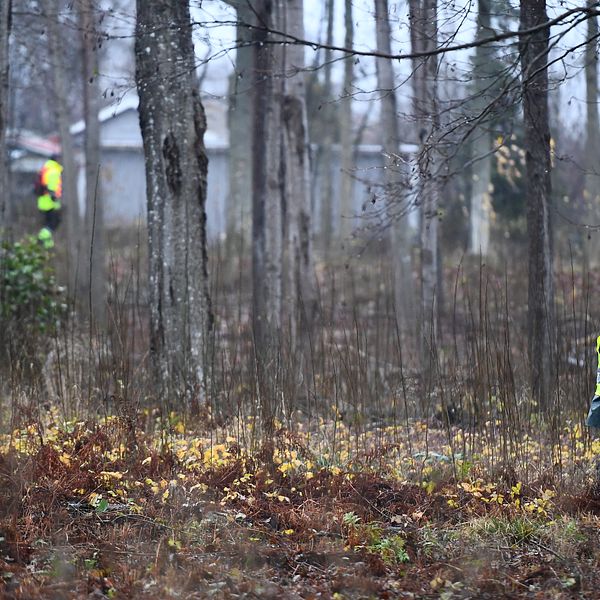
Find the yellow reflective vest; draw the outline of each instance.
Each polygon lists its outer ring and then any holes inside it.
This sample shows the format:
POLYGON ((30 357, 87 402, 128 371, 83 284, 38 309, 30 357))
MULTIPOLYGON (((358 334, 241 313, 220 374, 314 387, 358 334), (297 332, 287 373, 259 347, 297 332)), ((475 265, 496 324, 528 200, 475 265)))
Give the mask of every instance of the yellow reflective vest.
POLYGON ((40 172, 40 182, 43 188, 47 190, 47 193, 40 195, 37 200, 38 210, 45 212, 52 210, 57 210, 61 208, 62 188, 62 176, 63 166, 50 158, 43 166, 40 172))

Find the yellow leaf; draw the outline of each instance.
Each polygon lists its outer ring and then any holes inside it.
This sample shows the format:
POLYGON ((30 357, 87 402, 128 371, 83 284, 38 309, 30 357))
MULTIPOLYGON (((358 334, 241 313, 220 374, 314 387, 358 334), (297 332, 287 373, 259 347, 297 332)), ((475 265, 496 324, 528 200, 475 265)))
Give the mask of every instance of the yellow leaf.
POLYGON ((286 462, 281 464, 278 468, 278 470, 284 474, 284 475, 293 468, 293 464, 290 462, 286 462))
POLYGON ((102 495, 94 492, 92 492, 89 496, 88 502, 89 501, 90 506, 96 506, 100 501, 102 499, 102 495))
POLYGON ((116 471, 102 471, 98 474, 106 478, 111 478, 119 480, 123 478, 123 473, 116 471))
POLYGON ((205 493, 209 487, 205 484, 203 483, 199 483, 194 485, 190 488, 189 492, 192 492, 196 490, 200 490, 201 493, 205 493))

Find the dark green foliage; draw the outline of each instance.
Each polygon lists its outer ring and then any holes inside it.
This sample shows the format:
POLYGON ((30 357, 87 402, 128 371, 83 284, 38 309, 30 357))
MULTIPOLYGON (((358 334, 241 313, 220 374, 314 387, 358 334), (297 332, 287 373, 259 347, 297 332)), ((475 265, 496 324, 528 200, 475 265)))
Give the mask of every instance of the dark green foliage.
POLYGON ((64 302, 64 290, 57 285, 52 268, 49 263, 49 254, 37 241, 34 237, 29 237, 14 243, 4 242, 0 251, 0 314, 4 327, 8 327, 16 333, 23 336, 39 333, 51 333, 66 309, 64 302))

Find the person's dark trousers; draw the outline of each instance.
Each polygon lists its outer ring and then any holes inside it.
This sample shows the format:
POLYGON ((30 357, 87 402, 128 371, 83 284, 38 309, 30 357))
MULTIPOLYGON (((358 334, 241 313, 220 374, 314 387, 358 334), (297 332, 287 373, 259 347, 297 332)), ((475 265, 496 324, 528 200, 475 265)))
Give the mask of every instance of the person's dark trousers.
POLYGON ((60 224, 61 220, 60 210, 50 210, 44 212, 44 226, 51 230, 53 233, 57 229, 60 224))

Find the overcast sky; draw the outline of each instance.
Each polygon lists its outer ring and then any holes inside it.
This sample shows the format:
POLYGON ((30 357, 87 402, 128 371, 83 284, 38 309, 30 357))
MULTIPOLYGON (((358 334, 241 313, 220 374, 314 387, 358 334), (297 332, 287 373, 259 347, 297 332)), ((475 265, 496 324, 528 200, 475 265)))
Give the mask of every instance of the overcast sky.
MULTIPOLYGON (((235 64, 235 26, 220 24, 224 21, 235 21, 234 10, 220 0, 203 0, 199 6, 192 1, 192 16, 196 21, 206 23, 206 27, 195 29, 195 43, 199 59, 211 56, 203 91, 212 95, 225 97, 229 78, 235 64)), ((112 0, 109 5, 114 9, 112 20, 106 18, 105 25, 114 29, 118 39, 111 42, 112 49, 104 67, 106 85, 123 85, 131 87, 133 62, 130 36, 133 32, 134 16, 134 0, 112 0)), ((553 67, 555 77, 567 76, 570 81, 555 93, 554 103, 559 102, 561 115, 577 127, 584 121, 585 107, 585 93, 581 71, 582 58, 580 50, 553 67), (560 93, 560 103, 555 97, 560 93)), ((440 40, 454 43, 469 42, 474 38, 477 2, 468 0, 439 2, 440 40)), ((375 50, 375 22, 373 14, 373 0, 353 0, 356 49, 375 50)), ((389 1, 394 52, 410 52, 408 32, 407 3, 389 1)), ((325 0, 305 0, 305 37, 316 42, 324 41, 326 33, 325 0)), ((355 97, 359 111, 363 101, 365 107, 370 106, 370 92, 376 88, 374 61, 367 57, 358 59, 356 66, 357 79, 355 97)), ((468 75, 471 68, 468 52, 456 52, 444 56, 445 68, 450 69, 457 79, 468 75)), ((344 0, 335 0, 334 45, 344 46, 344 0)), ((584 23, 568 34, 553 52, 557 55, 563 47, 576 45, 584 39, 585 29, 584 23)), ((573 0, 551 0, 548 10, 550 19, 576 4, 573 0)), ((410 62, 404 61, 394 63, 399 82, 410 73, 410 62)), ((401 104, 409 105, 410 85, 400 87, 398 95, 401 104)), ((335 64, 333 75, 339 85, 342 77, 342 62, 335 64)), ((307 65, 314 62, 316 49, 306 48, 307 65)), ((514 30, 518 25, 516 17, 510 26, 514 30)), ((561 30, 555 26, 551 33, 556 34, 561 30)), ((515 15, 517 6, 513 0, 515 15)))

